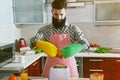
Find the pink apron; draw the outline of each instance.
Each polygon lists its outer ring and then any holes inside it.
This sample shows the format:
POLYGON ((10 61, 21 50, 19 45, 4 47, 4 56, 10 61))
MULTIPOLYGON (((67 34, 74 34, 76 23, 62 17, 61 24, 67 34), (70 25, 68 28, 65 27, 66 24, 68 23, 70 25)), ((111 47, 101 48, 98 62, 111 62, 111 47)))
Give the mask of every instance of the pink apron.
MULTIPOLYGON (((49 77, 49 73, 50 67, 55 66, 57 64, 63 64, 69 67, 70 69, 70 77, 78 77, 77 67, 75 58, 74 57, 66 58, 60 58, 61 56, 61 54, 59 53, 57 56, 53 58, 54 57, 50 57, 48 56, 46 60, 46 61, 42 75, 44 77, 49 77)), ((70 35, 68 34, 52 34, 50 38, 50 42, 57 46, 57 47, 59 50, 60 53, 61 50, 62 48, 66 46, 71 44, 70 37, 70 35)))

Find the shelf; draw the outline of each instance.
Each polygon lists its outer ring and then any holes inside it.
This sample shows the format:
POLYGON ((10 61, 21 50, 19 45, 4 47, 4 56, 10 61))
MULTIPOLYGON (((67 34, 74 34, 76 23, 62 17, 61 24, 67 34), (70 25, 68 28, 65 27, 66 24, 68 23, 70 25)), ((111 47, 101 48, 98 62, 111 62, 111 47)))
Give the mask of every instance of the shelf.
POLYGON ((120 25, 120 21, 95 21, 94 24, 97 25, 110 26, 119 26, 120 25))
POLYGON ((93 2, 95 0, 76 0, 76 2, 93 2))
POLYGON ((84 2, 79 2, 81 3, 68 3, 67 6, 68 8, 73 7, 83 7, 85 5, 84 2))
POLYGON ((118 1, 97 1, 94 3, 99 4, 111 3, 120 3, 120 0, 118 1))
MULTIPOLYGON (((68 0, 67 3, 75 3, 88 2, 94 2, 94 0, 72 0, 74 1, 70 0, 71 1, 68 0)), ((47 0, 43 3, 46 4, 51 4, 52 2, 52 0, 47 0)))

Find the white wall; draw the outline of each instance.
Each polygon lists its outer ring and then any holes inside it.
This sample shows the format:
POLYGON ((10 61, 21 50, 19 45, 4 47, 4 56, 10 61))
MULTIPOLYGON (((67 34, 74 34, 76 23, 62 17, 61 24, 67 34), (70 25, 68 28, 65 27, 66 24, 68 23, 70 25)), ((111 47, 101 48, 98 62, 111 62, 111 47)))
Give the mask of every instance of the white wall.
POLYGON ((120 32, 120 26, 95 26, 94 23, 80 23, 75 25, 78 25, 80 28, 84 33, 90 44, 91 43, 97 43, 101 46, 106 47, 116 47, 120 48, 120 36, 119 38, 120 32))
POLYGON ((0 43, 10 43, 15 41, 15 39, 19 38, 21 35, 21 28, 20 27, 16 27, 13 23, 13 15, 12 4, 12 0, 0 0, 0 11, 1 9, 0 14, 0 43))
POLYGON ((28 46, 30 45, 30 38, 34 36, 36 35, 34 34, 36 34, 38 29, 42 26, 46 24, 30 24, 28 25, 22 25, 22 37, 25 39, 28 46))
POLYGON ((16 27, 16 26, 11 24, 8 24, 4 25, 0 25, 0 43, 11 43, 15 42, 15 39, 19 38, 21 35, 21 29, 16 27))
POLYGON ((0 11, 1 9, 0 14, 0 24, 11 24, 12 22, 12 16, 13 18, 12 14, 13 16, 12 11, 12 0, 0 0, 0 11))

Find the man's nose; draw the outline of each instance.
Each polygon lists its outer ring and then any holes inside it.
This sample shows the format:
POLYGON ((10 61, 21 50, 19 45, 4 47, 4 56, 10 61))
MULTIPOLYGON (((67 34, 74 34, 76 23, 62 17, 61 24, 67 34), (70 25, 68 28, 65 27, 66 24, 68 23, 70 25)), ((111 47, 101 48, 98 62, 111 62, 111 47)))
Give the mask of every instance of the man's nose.
POLYGON ((61 19, 62 17, 63 16, 59 15, 58 14, 57 19, 61 19))

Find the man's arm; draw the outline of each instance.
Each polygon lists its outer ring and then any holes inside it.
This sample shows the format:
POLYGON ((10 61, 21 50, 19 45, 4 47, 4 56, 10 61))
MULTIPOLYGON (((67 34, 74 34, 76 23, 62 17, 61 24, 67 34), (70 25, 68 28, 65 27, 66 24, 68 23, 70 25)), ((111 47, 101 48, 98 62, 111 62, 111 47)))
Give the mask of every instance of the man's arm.
POLYGON ((76 26, 74 27, 75 29, 75 38, 78 44, 79 43, 83 45, 83 50, 81 51, 85 51, 89 49, 89 44, 83 33, 80 29, 80 28, 76 26))
POLYGON ((42 31, 42 28, 40 28, 36 34, 35 36, 30 39, 30 46, 31 48, 35 47, 36 41, 39 40, 43 40, 44 38, 42 31))

